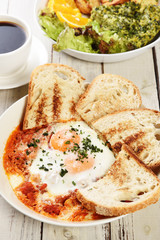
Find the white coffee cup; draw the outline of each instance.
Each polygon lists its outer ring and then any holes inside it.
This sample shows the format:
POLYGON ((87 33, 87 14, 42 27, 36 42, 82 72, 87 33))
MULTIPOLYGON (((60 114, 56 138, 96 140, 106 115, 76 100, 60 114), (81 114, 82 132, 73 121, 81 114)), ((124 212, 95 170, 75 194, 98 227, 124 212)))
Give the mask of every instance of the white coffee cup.
POLYGON ((26 38, 24 42, 20 47, 15 50, 8 52, 4 53, 0 53, 0 76, 10 75, 20 71, 26 66, 28 58, 31 48, 31 44, 32 38, 31 31, 27 23, 24 21, 16 17, 7 15, 0 15, 0 23, 7 22, 11 24, 14 24, 22 28, 26 36, 26 38))

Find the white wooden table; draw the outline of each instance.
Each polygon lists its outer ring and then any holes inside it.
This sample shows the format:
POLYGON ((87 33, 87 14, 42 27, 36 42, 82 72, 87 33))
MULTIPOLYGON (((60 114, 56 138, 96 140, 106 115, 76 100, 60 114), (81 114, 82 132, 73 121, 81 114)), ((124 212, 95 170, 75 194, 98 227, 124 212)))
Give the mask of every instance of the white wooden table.
MULTIPOLYGON (((82 240, 90 239, 95 240, 160 240, 160 202, 145 209, 129 215, 119 220, 106 224, 94 227, 74 228, 67 228, 59 227, 39 222, 21 214, 13 208, 0 196, 0 240, 82 240)), ((35 0, 0 0, 0 14, 8 14, 20 17, 29 23, 33 34, 37 37, 42 40, 46 47, 48 52, 50 62, 66 64, 76 69, 89 81, 93 80, 94 77, 102 73, 109 73, 122 75, 135 83, 139 88, 141 92, 143 103, 146 107, 158 110, 160 106, 158 96, 160 100, 160 44, 140 56, 130 60, 118 63, 105 64, 85 62, 71 57, 63 53, 52 52, 52 43, 45 37, 41 33, 37 27, 34 17, 34 6, 35 0)), ((17 88, 8 90, 0 90, 0 114, 2 114, 9 106, 20 98, 27 94, 28 89, 28 85, 17 88)))

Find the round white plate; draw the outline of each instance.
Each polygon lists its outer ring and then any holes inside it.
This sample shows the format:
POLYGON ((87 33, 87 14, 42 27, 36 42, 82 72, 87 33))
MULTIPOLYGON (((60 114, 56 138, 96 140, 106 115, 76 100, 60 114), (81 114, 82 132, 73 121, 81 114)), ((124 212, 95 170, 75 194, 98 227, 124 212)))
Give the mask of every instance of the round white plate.
MULTIPOLYGON (((129 51, 123 53, 109 54, 101 54, 87 53, 70 49, 64 50, 62 51, 76 58, 78 58, 86 61, 95 62, 117 62, 126 60, 137 56, 143 53, 148 49, 154 47, 160 40, 160 36, 157 40, 150 44, 141 48, 135 50, 129 51)), ((42 33, 46 36, 46 34, 40 26, 38 17, 41 10, 45 8, 48 1, 49 0, 36 0, 35 5, 35 11, 34 9, 36 21, 42 33)), ((56 42, 50 38, 53 44, 54 43, 56 42)))
POLYGON ((58 221, 52 218, 47 217, 37 213, 33 211, 27 207, 21 202, 18 199, 14 193, 10 185, 7 177, 4 170, 3 165, 3 155, 6 142, 10 134, 15 128, 17 126, 20 124, 23 118, 27 97, 27 95, 19 100, 10 107, 4 113, 0 118, 0 130, 1 134, 0 145, 0 193, 3 198, 11 205, 16 209, 22 213, 30 217, 40 221, 55 225, 70 227, 79 227, 92 226, 106 223, 111 222, 118 219, 122 217, 122 216, 118 217, 108 218, 101 220, 97 220, 85 222, 70 222, 58 221))
POLYGON ((39 65, 41 65, 48 62, 48 54, 46 49, 42 42, 36 37, 34 36, 32 36, 32 40, 31 51, 28 60, 26 64, 23 68, 16 72, 11 75, 4 76, 0 76, 0 89, 9 89, 19 87, 28 83, 30 79, 31 71, 32 73, 33 69, 39 65))

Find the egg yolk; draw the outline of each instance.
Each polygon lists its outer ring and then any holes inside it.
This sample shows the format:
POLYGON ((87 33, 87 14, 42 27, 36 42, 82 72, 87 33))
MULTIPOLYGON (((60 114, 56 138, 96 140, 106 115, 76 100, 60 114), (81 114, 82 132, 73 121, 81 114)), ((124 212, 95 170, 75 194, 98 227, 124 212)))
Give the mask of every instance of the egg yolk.
POLYGON ((50 142, 51 146, 56 150, 62 151, 64 152, 73 148, 75 144, 79 144, 80 142, 80 136, 74 131, 64 129, 62 130, 61 130, 52 135, 50 142))
POLYGON ((82 172, 89 169, 93 167, 95 161, 93 160, 95 159, 90 156, 89 156, 86 158, 80 159, 82 160, 77 160, 77 156, 73 154, 73 155, 68 156, 64 161, 64 163, 68 172, 73 174, 77 173, 82 172))

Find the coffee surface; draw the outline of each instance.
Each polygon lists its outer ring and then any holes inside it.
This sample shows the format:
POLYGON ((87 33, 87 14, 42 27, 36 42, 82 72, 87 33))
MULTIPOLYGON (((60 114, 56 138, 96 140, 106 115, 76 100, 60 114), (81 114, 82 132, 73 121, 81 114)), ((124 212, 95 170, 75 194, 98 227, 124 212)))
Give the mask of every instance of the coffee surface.
POLYGON ((23 28, 16 24, 8 22, 0 22, 0 54, 11 52, 17 49, 23 45, 26 40, 26 35, 23 29, 23 28))

